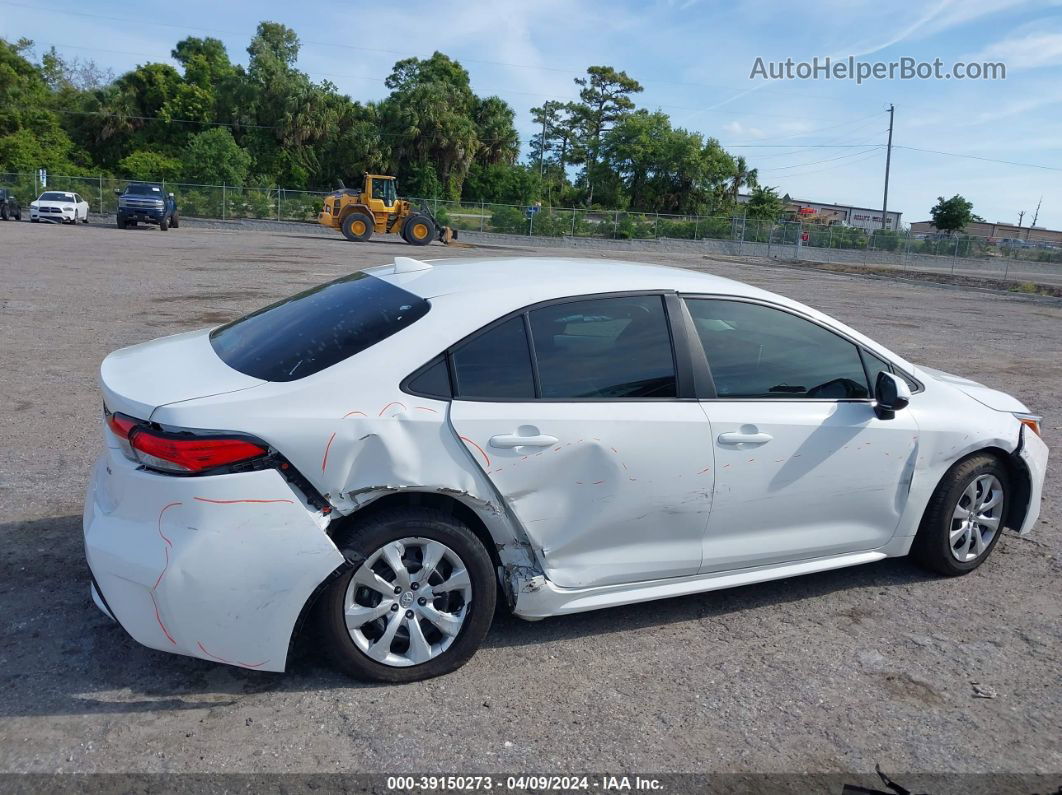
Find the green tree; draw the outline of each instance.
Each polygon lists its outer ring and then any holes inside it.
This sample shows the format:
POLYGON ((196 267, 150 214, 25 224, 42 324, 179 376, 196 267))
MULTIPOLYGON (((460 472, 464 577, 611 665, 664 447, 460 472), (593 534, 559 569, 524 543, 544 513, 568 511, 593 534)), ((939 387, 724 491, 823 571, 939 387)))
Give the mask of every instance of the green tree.
POLYGON ((221 184, 241 186, 246 184, 252 161, 250 155, 236 143, 230 131, 224 127, 216 127, 192 136, 185 148, 182 157, 184 163, 183 176, 186 181, 201 184, 221 184))
POLYGON ((122 159, 119 164, 119 170, 120 176, 138 180, 155 181, 167 180, 172 181, 179 179, 184 169, 184 165, 181 160, 150 151, 138 150, 122 159))
POLYGON ((748 218, 773 221, 778 219, 784 208, 783 199, 779 197, 774 187, 758 186, 753 189, 745 206, 748 218))
POLYGON ((937 229, 950 235, 963 229, 972 219, 972 204, 960 195, 956 194, 948 200, 939 195, 937 204, 929 211, 934 225, 937 229))
POLYGON ((51 110, 49 87, 40 70, 23 56, 32 49, 32 42, 25 38, 14 44, 0 38, 0 171, 32 171, 44 166, 55 173, 72 173, 76 168, 76 162, 82 159, 74 144, 63 128, 58 114, 51 110))
POLYGON ((740 191, 743 186, 747 186, 753 189, 757 187, 758 183, 758 170, 754 168, 749 168, 745 158, 742 156, 737 156, 734 160, 734 168, 730 178, 728 190, 728 195, 731 202, 736 202, 740 191))
POLYGON ((573 106, 572 111, 578 121, 580 132, 580 142, 585 165, 584 177, 587 187, 587 205, 592 204, 594 191, 593 178, 603 137, 619 119, 634 109, 635 105, 629 95, 643 91, 641 84, 623 72, 608 66, 592 66, 587 68, 587 77, 575 78, 574 82, 579 86, 580 103, 573 106))

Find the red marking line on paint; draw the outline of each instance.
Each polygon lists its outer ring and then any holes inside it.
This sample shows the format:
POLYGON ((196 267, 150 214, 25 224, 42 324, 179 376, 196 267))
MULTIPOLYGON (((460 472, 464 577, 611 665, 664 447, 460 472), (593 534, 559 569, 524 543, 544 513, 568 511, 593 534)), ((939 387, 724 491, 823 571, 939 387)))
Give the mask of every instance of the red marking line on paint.
POLYGON ((168 568, 169 559, 168 556, 168 547, 164 546, 165 560, 165 564, 163 569, 160 573, 155 583, 152 587, 153 591, 157 589, 163 578, 168 568))
POLYGON ((418 406, 414 408, 416 409, 414 410, 424 411, 434 413, 439 413, 435 409, 428 407, 424 407, 418 406))
POLYGON ((327 464, 330 447, 337 433, 333 432, 325 446, 321 469, 324 473, 327 464))
POLYGON ((465 436, 459 436, 459 438, 467 444, 472 445, 483 457, 488 468, 491 467, 490 458, 484 450, 479 445, 469 438, 465 436))
POLYGON ((256 668, 266 664, 268 660, 256 663, 248 663, 240 661, 231 661, 214 654, 208 651, 201 642, 197 641, 198 648, 206 655, 215 660, 228 664, 233 664, 249 668, 256 668))
POLYGON ((392 401, 384 406, 380 411, 378 416, 382 417, 387 410, 392 406, 401 406, 404 411, 407 408, 404 403, 397 401, 392 401))
POLYGON ((344 414, 342 418, 346 418, 348 417, 357 415, 358 416, 367 417, 366 413, 359 411, 351 411, 344 414))
POLYGON ((250 499, 228 500, 220 500, 198 497, 193 498, 198 501, 214 504, 231 504, 248 503, 259 504, 282 503, 294 504, 294 501, 289 499, 250 499))
POLYGON ((710 466, 703 469, 696 474, 704 474, 710 471, 711 467, 710 466))
POLYGON ((162 621, 157 603, 155 599, 154 591, 149 591, 149 594, 153 603, 155 615, 157 621, 165 636, 173 645, 177 645, 175 640, 170 634, 162 621))
POLYGON ((597 481, 593 482, 593 485, 599 485, 604 483, 606 481, 597 481))

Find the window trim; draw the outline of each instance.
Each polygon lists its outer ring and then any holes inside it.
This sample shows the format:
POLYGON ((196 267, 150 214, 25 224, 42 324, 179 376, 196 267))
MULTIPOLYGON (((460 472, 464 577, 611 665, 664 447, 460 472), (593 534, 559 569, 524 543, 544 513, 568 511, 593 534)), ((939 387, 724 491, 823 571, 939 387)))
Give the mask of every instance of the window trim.
POLYGON ((437 397, 420 395, 409 388, 409 382, 441 355, 446 358, 452 388, 459 384, 454 368, 453 355, 458 349, 485 333, 517 316, 524 317, 525 334, 531 360, 535 398, 480 398, 460 396, 455 388, 450 401, 489 403, 587 403, 696 401, 696 365, 692 355, 689 333, 681 313, 686 311, 676 290, 659 289, 652 290, 612 291, 559 297, 530 304, 502 315, 446 347, 441 354, 435 354, 400 382, 399 388, 404 393, 441 400, 437 397), (660 295, 668 330, 676 381, 676 396, 659 398, 645 397, 573 397, 551 398, 541 397, 541 385, 529 316, 530 312, 550 306, 592 300, 660 295))
POLYGON ((704 367, 705 376, 712 384, 710 397, 706 392, 698 399, 705 401, 750 402, 774 404, 779 403, 859 403, 874 404, 876 400, 873 395, 874 384, 870 384, 862 351, 870 353, 888 364, 892 372, 918 388, 911 388, 912 395, 924 391, 924 386, 908 372, 899 367, 890 359, 870 349, 864 344, 838 329, 791 307, 754 297, 703 293, 677 293, 688 316, 691 329, 695 332, 692 316, 686 303, 686 299, 719 300, 754 304, 781 311, 814 324, 854 345, 867 380, 870 398, 809 398, 787 397, 766 398, 758 397, 719 397, 716 392, 709 362, 698 335, 693 336, 697 343, 693 359, 694 368, 704 367))

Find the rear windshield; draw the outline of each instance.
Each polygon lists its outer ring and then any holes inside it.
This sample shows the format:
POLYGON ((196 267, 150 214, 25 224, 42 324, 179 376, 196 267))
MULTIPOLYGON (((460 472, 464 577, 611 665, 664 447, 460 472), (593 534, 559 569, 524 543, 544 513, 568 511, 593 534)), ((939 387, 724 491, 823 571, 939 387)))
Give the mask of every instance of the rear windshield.
POLYGON ((313 288, 259 310, 213 331, 209 338, 218 356, 231 367, 250 376, 269 381, 292 381, 313 374, 364 350, 410 325, 427 313, 430 307, 428 301, 365 273, 359 272, 313 288))

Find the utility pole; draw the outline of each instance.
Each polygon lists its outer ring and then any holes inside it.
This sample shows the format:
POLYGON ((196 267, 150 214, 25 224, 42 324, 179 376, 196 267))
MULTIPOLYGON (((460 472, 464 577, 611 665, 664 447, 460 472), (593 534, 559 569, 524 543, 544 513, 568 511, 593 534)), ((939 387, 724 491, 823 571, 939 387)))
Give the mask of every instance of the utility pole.
POLYGON ((544 172, 544 152, 546 141, 545 137, 546 133, 546 108, 543 106, 542 128, 540 142, 540 180, 543 176, 544 172))
POLYGON ((887 227, 887 207, 890 167, 891 163, 891 153, 893 133, 894 109, 894 105, 890 103, 888 110, 890 114, 890 123, 888 133, 887 154, 885 172, 882 218, 881 227, 884 231, 887 227))
POLYGON ((1017 226, 1020 228, 1022 227, 1022 223, 1024 215, 1025 215, 1026 211, 1023 210, 1019 212, 1018 217, 1018 222, 1017 226))

